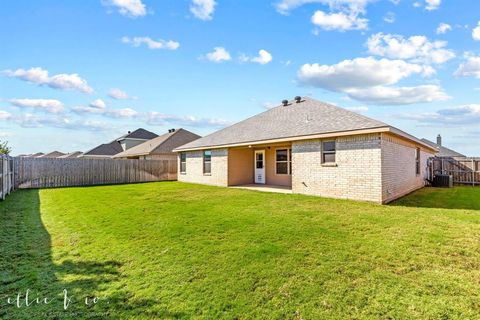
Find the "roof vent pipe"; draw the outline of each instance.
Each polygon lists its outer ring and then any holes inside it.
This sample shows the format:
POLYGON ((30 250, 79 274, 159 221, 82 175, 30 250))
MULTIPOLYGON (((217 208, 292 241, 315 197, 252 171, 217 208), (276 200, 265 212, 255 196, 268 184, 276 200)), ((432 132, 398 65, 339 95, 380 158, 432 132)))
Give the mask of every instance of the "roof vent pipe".
POLYGON ((299 96, 297 96, 293 99, 295 99, 296 103, 300 103, 302 98, 299 96))
POLYGON ((282 100, 282 104, 283 106, 287 106, 288 104, 288 100, 282 100))

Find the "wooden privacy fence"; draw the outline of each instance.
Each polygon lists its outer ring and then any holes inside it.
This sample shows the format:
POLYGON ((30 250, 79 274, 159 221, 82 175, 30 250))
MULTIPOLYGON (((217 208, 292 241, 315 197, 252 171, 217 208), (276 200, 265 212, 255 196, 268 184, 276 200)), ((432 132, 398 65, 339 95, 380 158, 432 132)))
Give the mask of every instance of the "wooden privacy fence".
POLYGON ((2 154, 0 157, 0 200, 4 200, 9 193, 14 190, 14 163, 13 158, 2 154))
POLYGON ((15 160, 15 188, 40 188, 97 185, 102 184, 117 184, 158 181, 173 180, 177 180, 177 164, 176 160, 145 160, 131 159, 127 160, 107 159, 89 159, 81 158, 69 159, 27 158, 17 157, 15 160))
POLYGON ((480 186, 480 158, 467 158, 469 157, 462 158, 440 157, 436 157, 431 159, 430 164, 430 174, 433 178, 433 176, 439 174, 444 174, 453 176, 453 182, 457 184, 466 184, 474 186, 480 186))

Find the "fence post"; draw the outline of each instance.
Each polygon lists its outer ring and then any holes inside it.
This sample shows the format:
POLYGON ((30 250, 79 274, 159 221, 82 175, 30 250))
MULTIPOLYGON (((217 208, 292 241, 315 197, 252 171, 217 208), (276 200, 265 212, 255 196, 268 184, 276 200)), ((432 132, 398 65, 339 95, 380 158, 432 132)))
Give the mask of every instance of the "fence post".
POLYGON ((1 194, 2 200, 5 200, 6 196, 6 192, 5 191, 6 187, 5 162, 6 157, 5 155, 1 155, 1 194))
POLYGON ((475 186, 475 164, 473 158, 471 159, 472 169, 472 186, 475 186))

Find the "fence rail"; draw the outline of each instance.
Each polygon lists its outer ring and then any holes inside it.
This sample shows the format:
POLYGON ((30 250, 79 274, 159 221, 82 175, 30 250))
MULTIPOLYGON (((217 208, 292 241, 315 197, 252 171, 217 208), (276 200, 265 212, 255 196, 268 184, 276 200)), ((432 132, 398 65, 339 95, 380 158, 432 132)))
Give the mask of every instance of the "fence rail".
POLYGON ((433 178, 433 176, 439 174, 444 174, 453 176, 453 182, 457 184, 466 184, 474 186, 480 186, 480 158, 466 158, 436 157, 431 159, 430 166, 430 174, 433 178))
POLYGON ((6 155, 0 155, 0 200, 4 200, 9 193, 13 191, 14 187, 14 159, 6 155))
POLYGON ((177 180, 177 164, 176 160, 147 160, 131 159, 127 160, 107 159, 84 159, 80 158, 76 159, 42 159, 17 157, 15 160, 15 188, 41 188, 113 184, 174 180, 177 180))

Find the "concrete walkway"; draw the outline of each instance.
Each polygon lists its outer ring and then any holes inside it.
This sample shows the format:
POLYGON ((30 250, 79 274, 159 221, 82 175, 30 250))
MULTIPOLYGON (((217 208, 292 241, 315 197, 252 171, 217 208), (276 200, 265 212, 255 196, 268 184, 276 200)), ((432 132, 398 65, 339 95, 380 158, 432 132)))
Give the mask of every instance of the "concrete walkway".
POLYGON ((270 185, 258 184, 246 184, 248 185, 232 186, 232 188, 246 189, 249 190, 268 192, 289 194, 293 193, 292 192, 291 187, 281 186, 270 185))

